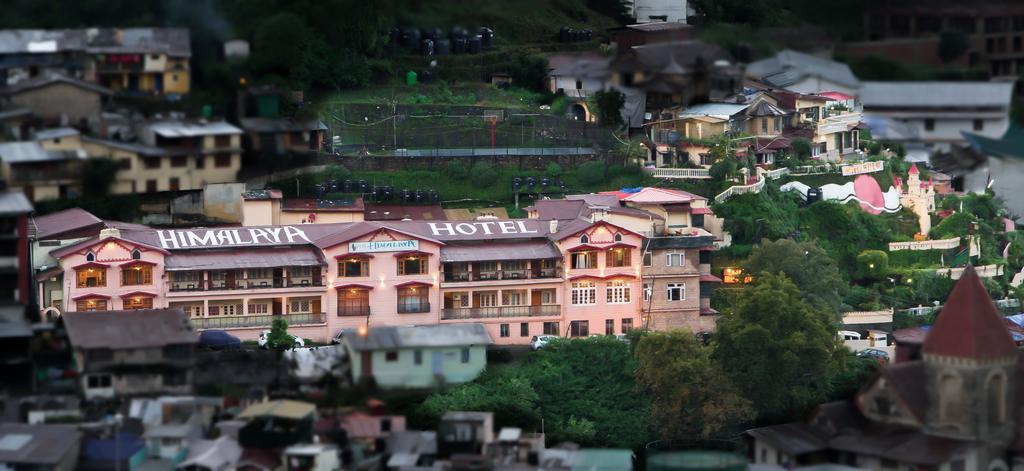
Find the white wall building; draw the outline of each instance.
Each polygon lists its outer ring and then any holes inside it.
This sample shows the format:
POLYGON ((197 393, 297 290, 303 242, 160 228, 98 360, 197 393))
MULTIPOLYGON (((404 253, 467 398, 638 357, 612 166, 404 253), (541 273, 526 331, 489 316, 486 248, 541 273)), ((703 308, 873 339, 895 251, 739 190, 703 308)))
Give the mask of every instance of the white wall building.
POLYGON ((686 23, 688 15, 688 6, 686 0, 633 0, 632 5, 632 13, 637 23, 645 23, 661 21, 686 23))

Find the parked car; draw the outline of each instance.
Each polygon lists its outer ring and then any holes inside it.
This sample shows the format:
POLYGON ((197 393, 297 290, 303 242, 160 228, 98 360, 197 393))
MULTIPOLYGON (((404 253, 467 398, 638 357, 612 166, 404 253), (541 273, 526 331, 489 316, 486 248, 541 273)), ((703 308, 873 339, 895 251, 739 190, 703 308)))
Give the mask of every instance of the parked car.
POLYGON ((886 351, 874 348, 868 348, 857 352, 856 356, 859 358, 866 358, 875 359, 881 363, 885 363, 890 360, 889 355, 886 351))
POLYGON ((534 351, 538 350, 543 347, 549 342, 557 338, 557 336, 551 335, 541 335, 539 336, 533 336, 531 340, 530 347, 534 351))
POLYGON ((200 333, 198 341, 198 347, 207 348, 213 350, 226 350, 241 349, 241 343, 240 339, 222 330, 206 330, 200 333))
MULTIPOLYGON (((265 349, 270 348, 268 340, 271 330, 265 330, 260 333, 257 343, 259 347, 265 349)), ((295 336, 290 335, 292 343, 292 348, 299 348, 304 347, 304 342, 302 338, 295 336)))

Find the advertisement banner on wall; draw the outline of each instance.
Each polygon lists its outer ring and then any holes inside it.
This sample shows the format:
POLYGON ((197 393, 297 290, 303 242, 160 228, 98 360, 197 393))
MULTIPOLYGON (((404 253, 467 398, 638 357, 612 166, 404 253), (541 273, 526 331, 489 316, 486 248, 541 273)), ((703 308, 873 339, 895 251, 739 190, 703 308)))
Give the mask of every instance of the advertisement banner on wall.
POLYGON ((871 161, 869 162, 865 162, 854 164, 842 165, 841 170, 843 176, 851 176, 876 172, 884 170, 884 161, 871 161))

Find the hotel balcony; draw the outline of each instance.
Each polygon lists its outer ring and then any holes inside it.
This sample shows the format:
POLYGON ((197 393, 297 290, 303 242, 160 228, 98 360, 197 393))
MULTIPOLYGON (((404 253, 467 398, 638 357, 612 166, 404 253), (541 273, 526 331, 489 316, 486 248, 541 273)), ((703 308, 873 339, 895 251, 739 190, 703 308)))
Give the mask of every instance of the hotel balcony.
POLYGON ((337 315, 340 316, 358 316, 365 317, 371 315, 371 309, 369 305, 339 305, 337 315))
POLYGON ((460 270, 453 270, 446 266, 444 271, 443 282, 448 283, 481 282, 486 281, 528 280, 543 279, 560 279, 562 275, 561 268, 515 269, 505 269, 479 270, 473 271, 464 269, 460 270))
POLYGON ((442 320, 470 319, 502 318, 509 317, 536 317, 557 316, 561 315, 561 309, 560 305, 556 304, 552 305, 516 306, 487 307, 465 308, 456 308, 442 309, 441 314, 442 320))
POLYGON ((231 281, 223 280, 168 281, 168 292, 219 291, 264 289, 275 288, 297 288, 324 287, 322 280, 317 280, 310 277, 298 278, 277 277, 265 279, 235 280, 231 281))
POLYGON ((193 317, 191 320, 196 330, 215 329, 258 328, 263 327, 270 328, 274 319, 281 318, 285 319, 289 326, 316 325, 326 323, 326 313, 298 313, 283 315, 254 315, 232 316, 202 317, 193 317))
POLYGON ((420 313, 425 313, 430 312, 430 302, 419 302, 417 303, 399 303, 397 306, 397 311, 399 314, 420 313))

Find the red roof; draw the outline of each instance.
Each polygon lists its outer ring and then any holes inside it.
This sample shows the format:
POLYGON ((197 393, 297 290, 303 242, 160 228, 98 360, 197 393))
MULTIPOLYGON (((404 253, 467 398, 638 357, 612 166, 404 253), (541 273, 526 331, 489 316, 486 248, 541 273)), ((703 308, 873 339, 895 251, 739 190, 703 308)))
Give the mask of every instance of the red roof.
POLYGON ((927 354, 976 359, 1002 358, 1016 355, 1016 347, 1007 329, 973 267, 968 266, 950 294, 945 305, 928 334, 923 346, 923 352, 927 354))
POLYGON ((912 165, 909 170, 908 173, 909 174, 918 174, 919 172, 918 168, 916 167, 916 163, 912 163, 912 165))
POLYGON ((836 91, 828 91, 824 92, 818 93, 818 95, 837 101, 842 101, 851 100, 855 98, 854 96, 843 93, 836 91))
POLYGON ((701 274, 699 280, 701 282, 722 283, 722 280, 718 277, 714 275, 708 274, 701 274))

